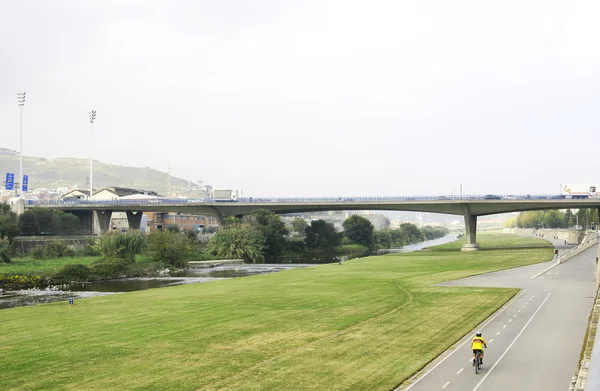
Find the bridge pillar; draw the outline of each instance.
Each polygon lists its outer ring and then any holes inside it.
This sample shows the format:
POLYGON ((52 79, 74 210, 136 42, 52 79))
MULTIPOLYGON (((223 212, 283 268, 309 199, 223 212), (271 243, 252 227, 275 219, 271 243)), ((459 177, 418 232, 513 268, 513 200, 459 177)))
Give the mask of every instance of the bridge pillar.
POLYGON ((467 243, 462 246, 461 251, 475 251, 479 250, 479 246, 476 241, 476 237, 477 217, 476 215, 472 215, 470 211, 466 205, 465 207, 464 217, 465 223, 465 234, 467 239, 467 243))
POLYGON ((68 212, 78 217, 80 221, 80 235, 92 235, 93 231, 93 211, 70 211, 68 212))
POLYGON ((112 210, 108 210, 104 211, 93 211, 93 234, 99 235, 105 233, 109 230, 110 226, 110 222, 112 214, 112 210))
POLYGON ((126 211, 127 219, 128 219, 129 229, 134 229, 139 230, 140 228, 143 212, 139 211, 139 212, 126 211))

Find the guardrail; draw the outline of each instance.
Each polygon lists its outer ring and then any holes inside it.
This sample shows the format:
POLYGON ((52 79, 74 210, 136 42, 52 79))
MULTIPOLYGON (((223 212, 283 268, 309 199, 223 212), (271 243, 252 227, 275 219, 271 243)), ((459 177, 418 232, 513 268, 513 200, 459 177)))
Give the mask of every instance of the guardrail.
POLYGON ((328 202, 332 203, 339 202, 349 203, 374 202, 449 201, 475 201, 480 200, 484 201, 507 200, 551 200, 566 199, 561 195, 553 194, 549 195, 465 195, 459 196, 455 195, 445 196, 385 196, 363 197, 241 197, 237 199, 225 200, 210 198, 159 198, 137 199, 95 200, 41 200, 37 201, 31 200, 26 200, 26 205, 39 205, 98 204, 160 204, 164 203, 171 204, 227 202, 256 203, 307 203, 328 202))

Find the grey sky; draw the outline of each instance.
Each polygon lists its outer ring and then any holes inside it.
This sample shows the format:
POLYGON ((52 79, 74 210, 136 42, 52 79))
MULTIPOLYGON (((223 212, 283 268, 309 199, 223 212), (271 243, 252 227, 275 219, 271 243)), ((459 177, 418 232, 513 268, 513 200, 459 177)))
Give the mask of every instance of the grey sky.
POLYGON ((90 148, 87 113, 94 108, 98 113, 93 144, 95 158, 110 163, 154 167, 191 180, 201 178, 218 188, 243 189, 245 195, 372 195, 449 194, 463 183, 464 193, 535 193, 558 192, 560 183, 598 183, 597 155, 600 91, 600 2, 590 1, 310 1, 104 1, 4 1, 0 2, 0 146, 18 150, 18 110, 15 93, 26 90, 24 155, 51 157, 88 157, 90 148))

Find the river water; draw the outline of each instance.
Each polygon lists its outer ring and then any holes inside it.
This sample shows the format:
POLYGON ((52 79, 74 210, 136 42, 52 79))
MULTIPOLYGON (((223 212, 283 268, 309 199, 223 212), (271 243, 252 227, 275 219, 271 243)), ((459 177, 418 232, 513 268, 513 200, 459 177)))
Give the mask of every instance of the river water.
MULTIPOLYGON (((99 296, 185 284, 206 282, 276 272, 301 267, 316 266, 312 264, 240 264, 223 265, 210 268, 191 268, 181 272, 173 273, 167 277, 134 278, 93 282, 85 284, 73 284, 66 286, 57 286, 44 289, 36 289, 17 291, 0 292, 0 309, 34 305, 58 301, 68 302, 69 299, 78 299, 99 296)), ((456 240, 456 234, 437 239, 409 245, 401 249, 392 249, 387 252, 408 252, 417 251, 427 247, 446 243, 456 240)))

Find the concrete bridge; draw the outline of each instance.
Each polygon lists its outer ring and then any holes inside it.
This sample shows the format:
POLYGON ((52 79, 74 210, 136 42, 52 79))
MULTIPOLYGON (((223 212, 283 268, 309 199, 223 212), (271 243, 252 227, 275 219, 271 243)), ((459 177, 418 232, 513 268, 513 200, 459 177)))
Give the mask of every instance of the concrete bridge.
POLYGON ((126 212, 130 228, 139 229, 143 212, 174 212, 214 216, 222 223, 225 217, 246 215, 260 208, 266 209, 279 214, 309 212, 359 210, 406 211, 460 215, 464 217, 467 242, 463 247, 462 251, 473 251, 479 248, 476 240, 477 218, 481 216, 512 212, 539 210, 593 208, 600 211, 600 199, 565 199, 555 195, 541 196, 528 196, 508 196, 491 199, 481 196, 465 196, 458 199, 451 199, 447 197, 388 197, 336 198, 266 198, 260 199, 244 198, 237 201, 225 202, 206 201, 199 199, 151 199, 145 200, 87 201, 68 202, 56 201, 54 203, 30 202, 21 206, 21 208, 39 207, 65 211, 79 216, 84 227, 91 231, 91 227, 98 226, 94 231, 102 233, 108 230, 112 212, 126 212))

